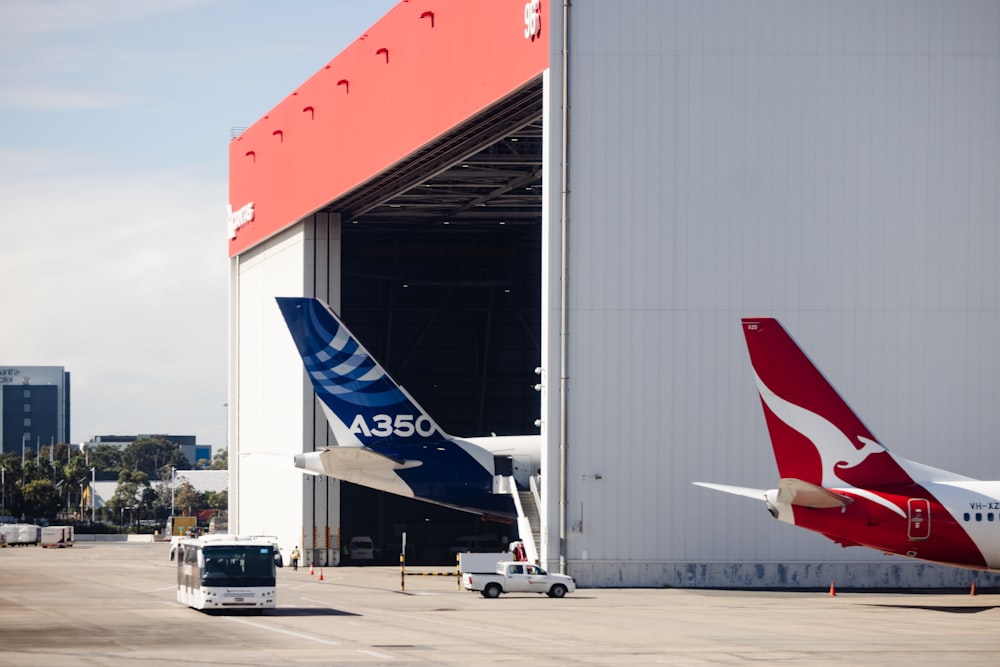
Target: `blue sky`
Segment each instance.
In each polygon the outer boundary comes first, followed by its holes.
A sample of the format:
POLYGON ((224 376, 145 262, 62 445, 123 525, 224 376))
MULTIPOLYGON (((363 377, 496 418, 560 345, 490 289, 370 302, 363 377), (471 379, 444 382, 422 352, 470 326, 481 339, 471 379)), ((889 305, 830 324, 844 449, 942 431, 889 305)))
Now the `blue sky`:
POLYGON ((0 237, 0 365, 63 365, 72 375, 72 442, 81 442, 100 434, 168 433, 197 435, 199 442, 225 447, 227 384, 227 258, 225 217, 228 182, 228 144, 231 128, 251 125, 386 13, 397 0, 335 0, 279 3, 254 0, 4 0, 0 5, 0 237))

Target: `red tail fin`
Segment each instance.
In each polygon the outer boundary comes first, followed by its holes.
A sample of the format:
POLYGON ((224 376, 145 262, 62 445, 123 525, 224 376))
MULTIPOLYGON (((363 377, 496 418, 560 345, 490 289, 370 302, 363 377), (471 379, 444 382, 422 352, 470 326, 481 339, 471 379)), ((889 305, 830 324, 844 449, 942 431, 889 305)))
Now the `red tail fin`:
POLYGON ((770 318, 744 318, 742 323, 780 476, 784 478, 794 478, 826 487, 853 486, 864 488, 907 483, 913 481, 861 421, 788 334, 777 320, 770 318))

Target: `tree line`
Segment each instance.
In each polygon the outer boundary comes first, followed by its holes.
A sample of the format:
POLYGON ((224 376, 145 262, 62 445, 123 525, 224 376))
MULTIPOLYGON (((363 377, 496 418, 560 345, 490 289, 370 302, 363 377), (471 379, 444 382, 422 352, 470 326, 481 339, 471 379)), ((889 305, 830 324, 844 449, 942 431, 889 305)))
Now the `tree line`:
MULTIPOLYGON (((172 469, 185 470, 193 468, 179 445, 157 435, 138 439, 124 447, 103 443, 79 451, 64 443, 41 447, 23 455, 12 452, 0 454, 2 477, 0 484, 0 514, 17 520, 90 521, 90 508, 85 503, 93 472, 116 474, 118 483, 114 495, 105 501, 105 507, 96 510, 94 517, 111 524, 129 524, 137 526, 144 522, 163 523, 173 508, 176 514, 193 513, 201 509, 227 509, 228 499, 227 491, 200 493, 186 480, 171 486, 172 469)), ((227 450, 221 450, 210 460, 197 460, 195 469, 228 469, 227 450)))

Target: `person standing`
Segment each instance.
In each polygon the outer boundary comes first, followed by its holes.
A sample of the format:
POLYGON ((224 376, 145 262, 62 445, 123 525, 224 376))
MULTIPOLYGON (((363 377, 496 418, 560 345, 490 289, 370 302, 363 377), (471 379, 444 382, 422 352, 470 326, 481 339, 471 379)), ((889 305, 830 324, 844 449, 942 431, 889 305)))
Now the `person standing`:
POLYGON ((291 562, 293 571, 297 571, 298 563, 300 557, 300 553, 297 545, 293 550, 291 554, 291 562))

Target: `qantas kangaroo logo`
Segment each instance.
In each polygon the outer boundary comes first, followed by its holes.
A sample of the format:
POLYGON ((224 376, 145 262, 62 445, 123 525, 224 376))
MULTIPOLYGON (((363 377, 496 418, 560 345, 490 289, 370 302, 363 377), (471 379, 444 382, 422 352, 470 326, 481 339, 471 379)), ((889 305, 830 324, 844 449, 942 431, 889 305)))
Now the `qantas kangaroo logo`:
POLYGON ((879 443, 863 436, 855 436, 861 444, 860 449, 833 423, 819 415, 783 399, 769 389, 755 371, 754 375, 760 396, 771 412, 783 422, 809 440, 815 448, 822 462, 822 487, 849 488, 855 493, 866 497, 905 517, 905 511, 884 498, 865 489, 856 488, 837 473, 860 467, 872 454, 887 452, 879 443))

